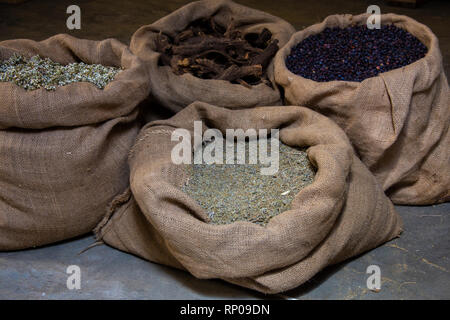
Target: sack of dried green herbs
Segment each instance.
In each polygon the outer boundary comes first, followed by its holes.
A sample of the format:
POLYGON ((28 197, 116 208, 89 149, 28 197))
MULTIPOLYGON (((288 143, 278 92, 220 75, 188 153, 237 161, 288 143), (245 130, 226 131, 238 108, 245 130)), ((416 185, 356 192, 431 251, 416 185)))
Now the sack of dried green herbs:
MULTIPOLYGON (((237 4, 229 0, 204 0, 189 3, 154 23, 140 27, 132 37, 130 47, 133 53, 143 59, 149 71, 153 99, 170 112, 177 112, 194 101, 201 101, 229 108, 243 108, 266 105, 281 105, 279 89, 274 85, 272 58, 277 49, 273 53, 271 58, 262 62, 256 56, 263 52, 265 47, 270 46, 268 50, 283 46, 295 31, 289 23, 275 16, 237 4), (243 68, 239 69, 245 74, 254 71, 258 72, 257 79, 233 77, 239 72, 236 63, 243 68), (261 35, 261 47, 250 40, 261 35), (226 42, 218 43, 217 36, 227 38, 226 42), (200 21, 200 25, 192 26, 191 24, 200 21), (251 43, 243 43, 249 38, 251 43)), ((148 109, 148 113, 155 113, 161 111, 148 109)))
MULTIPOLYGON (((196 277, 204 279, 218 278, 265 293, 275 293, 289 290, 302 284, 328 265, 334 264, 371 249, 399 235, 402 227, 401 221, 392 204, 377 183, 375 178, 356 156, 345 134, 333 121, 307 108, 292 106, 261 107, 252 109, 232 110, 199 102, 195 102, 170 119, 151 122, 142 129, 130 154, 129 160, 131 188, 114 199, 108 213, 95 230, 97 237, 112 246, 152 261, 188 271, 196 277), (317 170, 313 182, 294 195, 289 209, 274 216, 264 225, 247 221, 239 221, 227 223, 213 223, 210 213, 199 203, 183 191, 189 179, 189 165, 176 165, 172 160, 172 150, 180 141, 171 137, 174 130, 182 128, 194 135, 194 121, 203 121, 202 133, 214 127, 225 135, 226 129, 278 129, 281 142, 290 147, 307 148, 308 158, 317 170)), ((247 200, 254 201, 248 205, 256 208, 265 201, 265 194, 247 200)), ((232 209, 236 204, 231 202, 222 202, 223 210, 232 209)), ((238 184, 229 181, 228 190, 238 188, 238 184)), ((299 181, 292 179, 292 190, 298 187, 299 181)), ((213 196, 213 191, 206 184, 204 191, 213 196)), ((216 194, 216 198, 220 203, 222 194, 216 194)), ((287 192, 283 192, 279 198, 286 196, 287 192)), ((248 181, 248 187, 252 186, 253 181, 248 181)))
MULTIPOLYGON (((296 46, 309 37, 318 35, 328 28, 346 28, 354 25, 365 26, 369 15, 331 15, 322 22, 311 26, 294 34, 288 43, 280 49, 275 58, 275 81, 285 89, 286 104, 305 106, 330 117, 346 132, 360 157, 379 181, 386 193, 394 203, 420 205, 450 201, 450 109, 449 88, 443 65, 438 39, 428 27, 408 17, 392 14, 381 15, 381 26, 395 26, 408 32, 426 46, 427 53, 416 62, 358 81, 315 81, 291 72, 286 65, 286 60, 296 46)), ((381 57, 370 56, 370 52, 378 52, 376 47, 364 39, 346 39, 349 44, 355 45, 342 61, 359 57, 363 64, 381 57), (362 45, 369 54, 365 56, 359 56, 357 47, 362 45)), ((381 69, 386 68, 386 63, 402 64, 417 52, 414 46, 402 57, 383 56, 385 64, 377 67, 381 69)), ((318 50, 334 50, 335 53, 344 51, 324 42, 318 50)), ((398 45, 390 27, 385 29, 392 45, 398 45)), ((349 76, 344 73, 358 69, 350 64, 340 71, 345 79, 349 76)), ((323 77, 319 67, 316 71, 318 78, 323 77)), ((378 30, 368 30, 369 34, 378 30)))
POLYGON ((21 39, 0 42, 0 213, 0 250, 12 250, 38 246, 77 236, 92 230, 102 217, 106 206, 116 194, 123 191, 128 185, 129 171, 126 163, 128 152, 134 141, 140 127, 137 106, 149 93, 146 71, 141 62, 124 44, 112 39, 101 41, 82 40, 66 35, 58 35, 40 42, 21 39))

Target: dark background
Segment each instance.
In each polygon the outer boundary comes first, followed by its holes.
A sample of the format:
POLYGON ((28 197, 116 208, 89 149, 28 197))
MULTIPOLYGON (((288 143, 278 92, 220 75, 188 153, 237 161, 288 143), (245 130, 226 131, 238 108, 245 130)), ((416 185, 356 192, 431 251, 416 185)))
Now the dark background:
MULTIPOLYGON (((78 37, 96 40, 112 37, 128 44, 132 35, 140 26, 149 24, 177 9, 190 1, 184 0, 136 0, 132 1, 110 0, 29 0, 19 4, 2 4, 0 0, 0 40, 23 38, 42 40, 58 33, 68 33, 78 37), (66 19, 70 16, 66 12, 67 6, 77 4, 81 9, 81 30, 67 30, 66 25, 66 19)), ((430 27, 440 40, 441 51, 444 57, 446 74, 450 75, 450 0, 427 0, 416 8, 408 8, 389 5, 386 0, 237 0, 236 2, 271 13, 288 21, 298 30, 319 22, 329 15, 340 13, 360 14, 366 12, 368 6, 374 4, 380 6, 382 14, 390 12, 407 15, 430 27)))
MULTIPOLYGON (((300 287, 278 296, 266 296, 216 280, 199 280, 185 272, 147 262, 136 257, 105 246, 94 247, 81 255, 77 254, 95 241, 91 235, 83 236, 72 240, 35 249, 12 252, 0 252, 0 299, 253 299, 257 298, 312 299, 450 299, 450 203, 440 205, 416 207, 410 206, 395 206, 403 220, 405 231, 402 236, 362 255, 328 268, 300 287), (73 263, 82 267, 82 290, 72 292, 66 288, 66 267, 73 263), (366 288, 366 267, 373 264, 380 266, 382 273, 382 289, 378 294, 366 288)), ((68 33, 78 37, 99 40, 112 36, 128 44, 132 35, 142 25, 149 24, 173 11, 189 1, 181 0, 143 0, 129 1, 107 0, 90 1, 60 0, 30 0, 21 4, 1 4, 4 0, 0 0, 0 40, 23 38, 42 40, 58 33, 68 33), (81 7, 81 30, 70 31, 66 27, 66 8, 73 3, 81 7)), ((330 14, 343 13, 359 14, 365 12, 369 5, 378 4, 382 13, 392 12, 407 15, 430 27, 439 39, 447 76, 450 70, 450 0, 430 0, 415 9, 390 6, 384 1, 367 0, 236 0, 242 4, 262 10, 283 18, 295 26, 297 30, 321 21, 330 14)))

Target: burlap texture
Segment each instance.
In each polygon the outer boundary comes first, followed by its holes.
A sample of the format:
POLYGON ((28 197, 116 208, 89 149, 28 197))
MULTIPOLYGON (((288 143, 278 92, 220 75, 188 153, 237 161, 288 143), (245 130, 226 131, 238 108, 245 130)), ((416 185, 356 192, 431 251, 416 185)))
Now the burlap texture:
POLYGON ((200 102, 195 102, 170 119, 151 122, 140 132, 129 158, 131 191, 116 197, 109 213, 95 230, 98 238, 112 246, 155 262, 187 270, 199 279, 218 278, 266 293, 277 293, 299 286, 325 267, 371 249, 399 235, 401 231, 401 222, 390 201, 384 194, 373 176, 356 156, 344 132, 329 119, 307 108, 293 106, 230 110, 200 102), (193 124, 194 120, 202 120, 205 128, 216 128, 224 133, 226 129, 264 129, 280 128, 280 141, 292 146, 308 146, 308 157, 318 169, 314 182, 298 193, 292 203, 292 209, 272 218, 265 228, 249 222, 237 222, 226 225, 207 224, 208 217, 206 212, 180 189, 187 179, 183 165, 174 165, 171 160, 171 150, 179 141, 171 142, 171 133, 177 128, 185 128, 193 134, 193 124))
MULTIPOLYGON (((273 89, 265 84, 261 84, 247 88, 239 84, 235 84, 222 80, 204 80, 187 73, 180 76, 174 74, 168 66, 159 66, 158 62, 160 55, 155 49, 155 40, 160 32, 173 37, 188 26, 191 22, 201 18, 207 18, 214 16, 217 23, 226 26, 233 19, 237 29, 244 33, 261 32, 264 27, 272 32, 274 39, 278 39, 280 48, 286 43, 295 30, 290 24, 279 18, 263 12, 240 5, 228 0, 203 0, 190 3, 182 7, 152 24, 144 26, 137 30, 132 37, 130 47, 132 51, 144 61, 149 71, 153 97, 157 103, 173 112, 177 112, 194 101, 201 101, 229 108, 242 108, 266 105, 281 105, 280 93, 275 85, 273 89)), ((269 78, 274 84, 273 62, 268 67, 269 78)), ((150 114, 154 110, 147 110, 150 114)))
POLYGON ((310 35, 319 33, 326 27, 346 27, 353 24, 365 24, 368 15, 333 15, 326 18, 322 23, 316 24, 294 34, 288 43, 280 49, 275 58, 275 79, 285 90, 286 103, 296 105, 306 106, 331 118, 346 132, 360 157, 380 182, 383 188, 394 203, 422 205, 448 201, 450 197, 450 141, 449 126, 450 120, 449 89, 443 66, 438 40, 429 28, 408 17, 391 14, 381 15, 381 24, 393 24, 408 31, 419 39, 429 49, 425 57, 407 66, 387 72, 360 82, 339 81, 317 82, 293 74, 286 68, 285 60, 294 46, 310 35))
POLYGON ((94 63, 125 68, 102 90, 89 83, 75 83, 48 91, 44 89, 28 91, 10 82, 0 82, 0 250, 13 250, 42 245, 73 237, 91 231, 103 216, 108 205, 113 197, 127 188, 129 177, 127 157, 140 127, 137 117, 137 104, 149 94, 148 76, 140 61, 124 44, 112 39, 101 41, 82 40, 66 35, 58 35, 40 42, 29 40, 11 40, 0 42, 0 60, 7 59, 14 53, 30 56, 38 54, 63 64, 82 61, 89 64, 94 63))

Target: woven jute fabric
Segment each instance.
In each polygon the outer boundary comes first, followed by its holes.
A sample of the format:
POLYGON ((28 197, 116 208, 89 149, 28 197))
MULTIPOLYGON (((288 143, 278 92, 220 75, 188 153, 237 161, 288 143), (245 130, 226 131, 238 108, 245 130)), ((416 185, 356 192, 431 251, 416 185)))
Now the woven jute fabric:
POLYGON ((391 24, 404 29, 419 39, 428 49, 426 56, 407 66, 386 72, 360 82, 339 81, 317 82, 291 73, 284 64, 293 47, 307 37, 321 32, 328 27, 337 27, 344 28, 354 24, 361 25, 366 23, 368 15, 331 15, 323 21, 294 34, 288 43, 280 49, 275 58, 275 76, 277 83, 285 89, 286 104, 306 106, 331 118, 346 132, 361 159, 375 175, 385 191, 394 203, 420 205, 450 201, 450 135, 449 131, 450 115, 449 87, 444 71, 438 40, 429 28, 408 17, 391 14, 383 14, 380 19, 383 25, 391 24))
MULTIPOLYGON (((280 47, 286 44, 295 29, 287 22, 279 18, 258 10, 253 9, 240 5, 228 0, 204 0, 190 3, 182 7, 152 24, 140 27, 132 37, 130 47, 133 53, 142 58, 149 71, 153 99, 161 106, 173 112, 177 112, 194 101, 201 101, 229 108, 245 108, 266 105, 281 105, 280 93, 276 85, 272 88, 265 84, 261 84, 248 88, 238 84, 233 84, 225 80, 203 79, 198 78, 188 73, 181 75, 174 74, 170 67, 158 65, 160 54, 156 50, 155 40, 160 33, 173 37, 183 30, 192 22, 198 19, 213 17, 218 24, 226 26, 232 21, 241 33, 259 33, 265 28, 271 31, 274 39, 278 39, 280 47)), ((269 80, 274 84, 273 61, 268 67, 269 80)), ((157 111, 150 109, 146 111, 150 113, 157 111)))
POLYGON ((108 213, 95 230, 97 237, 109 245, 152 261, 188 271, 196 277, 204 279, 218 278, 265 293, 277 293, 299 286, 324 268, 371 249, 399 235, 401 231, 401 221, 391 202, 377 183, 375 178, 355 154, 345 134, 333 121, 307 108, 295 106, 285 106, 259 107, 251 109, 231 110, 196 101, 170 119, 151 122, 142 129, 130 154, 130 190, 120 195, 114 200, 108 213), (208 224, 208 214, 196 201, 180 190, 188 178, 185 165, 177 165, 172 162, 171 155, 173 147, 180 142, 171 140, 172 132, 178 128, 187 129, 193 138, 194 121, 203 121, 203 130, 214 127, 225 134, 226 129, 280 129, 280 140, 289 146, 307 147, 308 157, 317 169, 313 183, 301 190, 294 198, 291 209, 273 217, 265 227, 244 221, 223 225, 208 224))
POLYGON ((57 35, 41 42, 23 39, 0 42, 0 60, 7 59, 15 53, 29 57, 36 55, 49 58, 56 62, 63 64, 82 62, 123 68, 113 81, 102 90, 89 83, 74 83, 49 91, 42 89, 28 91, 10 82, 0 82, 0 250, 12 250, 43 245, 80 235, 92 230, 101 219, 113 197, 127 188, 129 177, 127 158, 140 127, 137 105, 149 94, 148 76, 141 62, 124 44, 112 39, 101 41, 82 40, 66 35, 57 35))

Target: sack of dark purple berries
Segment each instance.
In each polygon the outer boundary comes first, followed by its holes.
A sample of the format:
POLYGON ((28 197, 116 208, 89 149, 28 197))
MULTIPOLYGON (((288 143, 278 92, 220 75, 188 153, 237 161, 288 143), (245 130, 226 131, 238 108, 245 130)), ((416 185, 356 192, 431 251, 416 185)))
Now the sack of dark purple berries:
POLYGON ((127 46, 114 39, 95 41, 78 39, 68 35, 57 35, 40 42, 22 39, 0 42, 0 250, 15 250, 43 245, 81 235, 90 232, 103 216, 108 204, 115 195, 127 188, 129 175, 127 156, 141 125, 137 120, 139 103, 147 96, 150 90, 145 69, 138 58, 131 53, 127 46))
POLYGON ((286 103, 308 107, 329 117, 344 129, 361 159, 376 177, 389 197, 397 204, 430 204, 448 201, 450 197, 450 136, 449 129, 450 119, 449 90, 437 38, 429 28, 408 17, 391 14, 382 14, 380 28, 369 29, 367 23, 368 15, 335 15, 327 17, 324 21, 297 32, 283 48, 279 50, 275 59, 275 81, 284 88, 286 103))
POLYGON ((201 102, 195 102, 169 119, 149 123, 141 131, 129 156, 131 190, 115 198, 108 213, 95 230, 98 238, 107 244, 151 261, 188 271, 196 277, 204 279, 218 278, 265 293, 275 293, 295 288, 311 278, 324 268, 376 247, 400 234, 402 223, 391 202, 384 194, 374 177, 356 156, 345 134, 333 121, 307 108, 294 106, 268 106, 236 110, 214 106, 201 102), (265 154, 275 161, 260 161, 265 154), (243 147, 239 153, 239 142, 234 143, 236 137, 243 147), (239 162, 239 156, 244 156, 243 162, 239 162), (252 153, 257 161, 252 163, 252 153), (214 162, 209 156, 214 153, 214 162))
MULTIPOLYGON (((149 79, 152 89, 152 98, 164 108, 172 112, 177 112, 194 101, 201 101, 230 108, 244 108, 262 105, 281 105, 280 93, 274 83, 272 60, 279 47, 283 46, 295 31, 289 23, 267 13, 240 5, 228 0, 201 0, 184 6, 165 17, 136 31, 131 40, 130 49, 144 61, 149 71, 149 79)), ((161 110, 147 110, 148 113, 157 113, 161 110)))

